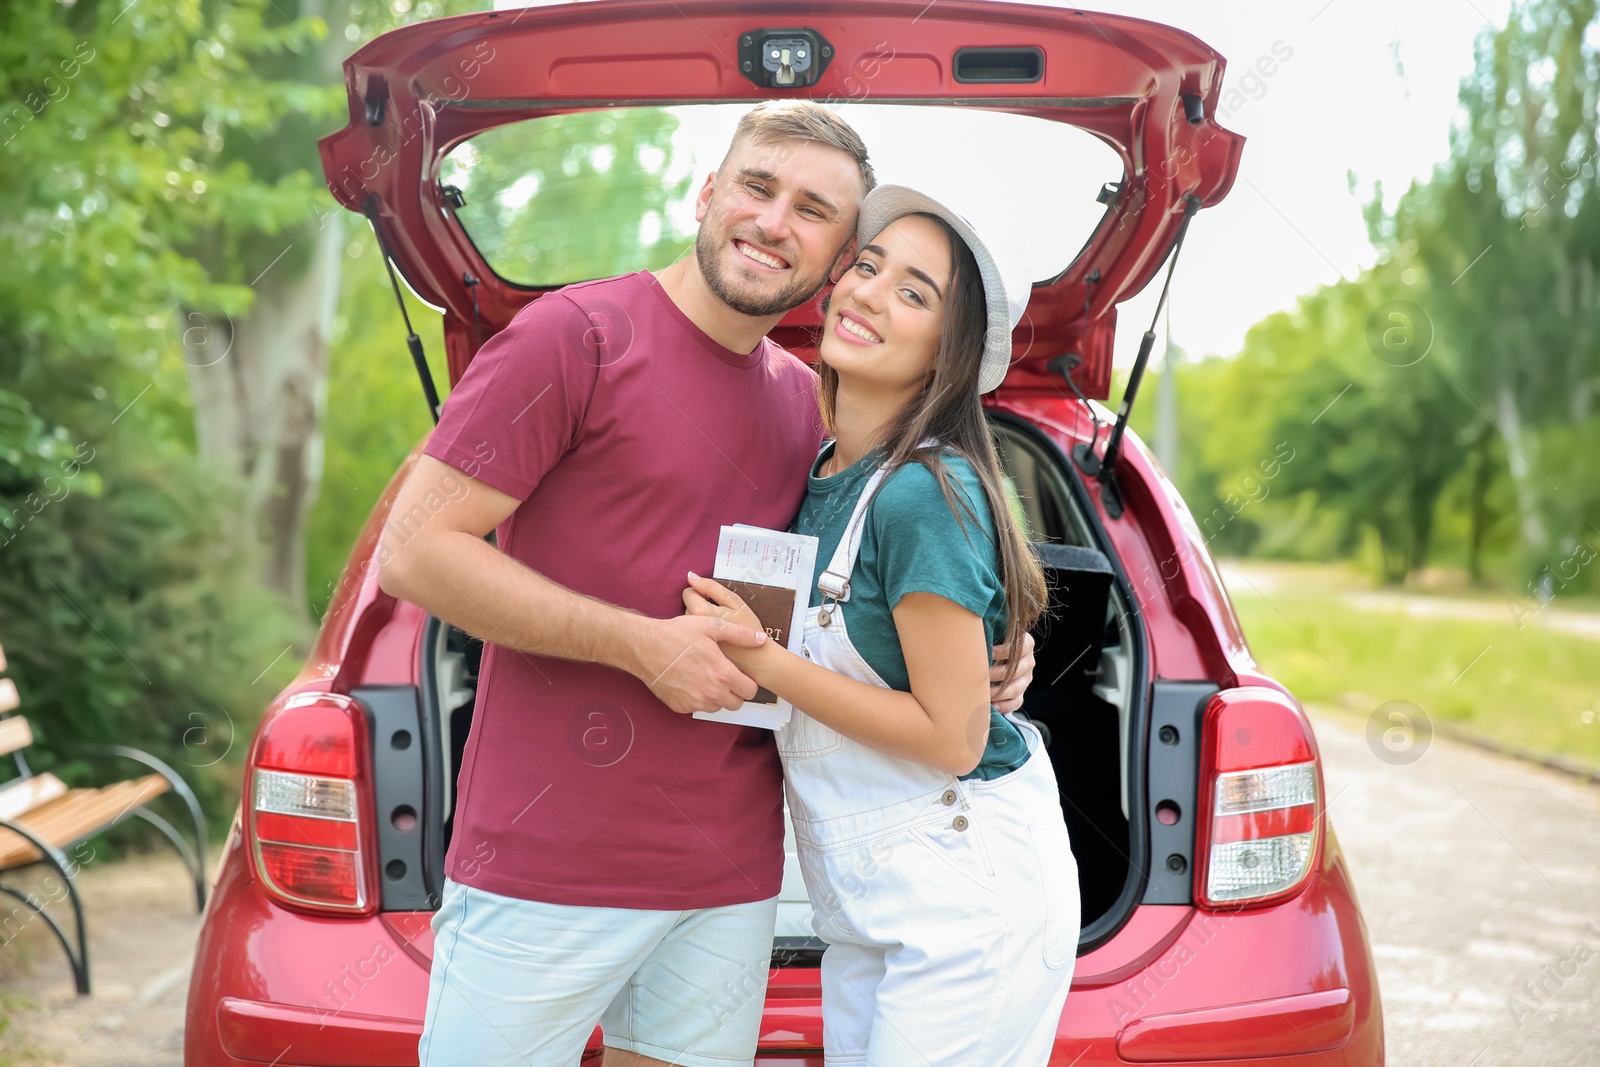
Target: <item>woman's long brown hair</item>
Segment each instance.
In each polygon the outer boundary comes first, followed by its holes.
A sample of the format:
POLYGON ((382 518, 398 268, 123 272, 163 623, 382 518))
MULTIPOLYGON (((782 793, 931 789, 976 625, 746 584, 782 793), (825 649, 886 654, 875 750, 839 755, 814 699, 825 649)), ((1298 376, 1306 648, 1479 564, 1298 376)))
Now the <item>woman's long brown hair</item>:
MULTIPOLYGON (((922 463, 935 476, 951 510, 981 530, 983 526, 967 501, 956 493, 938 459, 942 447, 955 451, 970 463, 980 480, 998 534, 996 546, 1006 602, 1007 632, 1005 644, 1015 649, 1047 608, 1047 587, 1041 566, 1030 551, 1004 493, 998 452, 982 409, 978 383, 987 325, 985 296, 977 263, 965 241, 941 217, 916 213, 933 221, 945 234, 952 252, 953 273, 932 372, 919 393, 868 442, 867 452, 878 448, 888 453, 887 468, 891 474, 910 461, 922 463), (940 444, 923 450, 919 444, 931 438, 940 444)), ((819 404, 825 428, 833 433, 839 380, 836 371, 819 360, 819 404)), ((1016 671, 1015 657, 1008 662, 1003 682, 1010 683, 1016 671)))

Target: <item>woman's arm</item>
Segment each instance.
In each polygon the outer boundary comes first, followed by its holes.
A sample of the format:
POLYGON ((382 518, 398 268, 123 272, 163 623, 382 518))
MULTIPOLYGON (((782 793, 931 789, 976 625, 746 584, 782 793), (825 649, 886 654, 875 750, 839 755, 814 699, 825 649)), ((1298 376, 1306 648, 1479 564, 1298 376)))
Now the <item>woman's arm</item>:
MULTIPOLYGON (((910 760, 959 776, 974 770, 985 750, 990 719, 988 640, 980 616, 937 594, 918 592, 904 595, 892 612, 911 683, 910 694, 855 680, 798 656, 773 640, 755 649, 724 646, 724 651, 739 669, 805 713, 855 741, 891 755, 910 760)), ((720 617, 738 625, 760 627, 753 613, 735 594, 713 580, 692 575, 683 601, 691 614, 720 617)))

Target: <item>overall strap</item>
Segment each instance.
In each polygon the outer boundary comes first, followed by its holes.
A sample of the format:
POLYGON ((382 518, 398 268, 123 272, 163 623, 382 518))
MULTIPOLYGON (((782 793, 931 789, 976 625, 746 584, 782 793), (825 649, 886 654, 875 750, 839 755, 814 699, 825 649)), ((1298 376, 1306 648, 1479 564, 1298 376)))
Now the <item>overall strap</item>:
POLYGON ((826 598, 841 602, 849 601, 850 595, 850 577, 859 553, 864 530, 867 509, 874 494, 886 475, 886 468, 880 466, 867 480, 857 501, 844 534, 841 538, 827 567, 818 578, 817 585, 826 598))
MULTIPOLYGON (((886 475, 886 464, 874 471, 865 484, 854 508, 844 536, 840 540, 828 565, 816 581, 825 601, 847 602, 850 597, 850 577, 858 557, 864 532, 866 512, 871 501, 886 475)), ((936 445, 938 440, 930 438, 919 445, 919 449, 925 449, 936 445)))

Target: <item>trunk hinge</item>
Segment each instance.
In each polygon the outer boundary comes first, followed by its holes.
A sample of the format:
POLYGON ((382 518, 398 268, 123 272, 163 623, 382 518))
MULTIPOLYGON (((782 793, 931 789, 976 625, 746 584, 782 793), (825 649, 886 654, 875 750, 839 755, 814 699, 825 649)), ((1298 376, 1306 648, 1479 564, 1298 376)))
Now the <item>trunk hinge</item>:
POLYGON ((1200 198, 1192 193, 1184 195, 1184 216, 1168 255, 1168 272, 1150 326, 1143 335, 1138 353, 1117 416, 1102 457, 1095 457, 1091 445, 1080 444, 1073 451, 1074 460, 1082 471, 1100 482, 1102 501, 1110 518, 1118 518, 1124 513, 1121 495, 1115 479, 1115 469, 1133 404, 1156 337, 1155 328, 1167 300, 1175 265, 1190 222, 1201 205, 1200 198))
POLYGON ((437 391, 425 358, 422 342, 412 327, 399 285, 390 250, 383 236, 379 223, 378 198, 370 194, 363 205, 363 212, 371 223, 407 332, 406 342, 421 382, 425 398, 435 425, 439 423, 441 407, 437 391))
MULTIPOLYGON (((1063 377, 1088 415, 1094 427, 1091 440, 1087 445, 1080 443, 1074 449, 1086 449, 1091 455, 1102 426, 1089 399, 1085 397, 1074 375, 1084 359, 1080 353, 1065 353, 1047 361, 1047 368, 1063 377)), ((1093 288, 1102 280, 1100 269, 1095 268, 1085 277, 1085 297, 1083 309, 1083 322, 1088 323, 1090 319, 1093 288)))

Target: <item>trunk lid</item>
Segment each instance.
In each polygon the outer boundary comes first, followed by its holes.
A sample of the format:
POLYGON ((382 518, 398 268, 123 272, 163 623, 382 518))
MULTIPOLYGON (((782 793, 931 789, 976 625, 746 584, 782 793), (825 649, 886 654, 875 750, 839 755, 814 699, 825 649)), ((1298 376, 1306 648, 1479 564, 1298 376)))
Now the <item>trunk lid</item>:
MULTIPOLYGON (((551 259, 530 230, 506 229, 505 213, 528 201, 560 168, 580 186, 603 159, 536 159, 518 151, 486 152, 502 129, 538 119, 593 124, 612 152, 656 148, 605 131, 603 108, 621 117, 668 114, 681 125, 696 105, 745 104, 788 95, 850 105, 848 122, 877 105, 942 108, 933 118, 958 124, 977 111, 993 116, 993 128, 948 145, 951 164, 995 179, 1024 172, 1044 214, 1064 203, 1091 210, 1085 234, 1038 264, 1028 315, 1018 329, 1007 392, 1060 391, 1063 355, 1079 357, 1074 379, 1087 397, 1108 395, 1117 304, 1145 286, 1163 261, 1182 220, 1187 195, 1210 207, 1230 189, 1244 140, 1213 120, 1226 62, 1195 37, 1167 26, 1123 16, 1009 3, 911 0, 779 0, 754 8, 741 0, 597 0, 587 3, 481 13, 419 23, 377 38, 345 61, 350 123, 319 143, 328 185, 342 205, 371 217, 397 268, 421 298, 444 309, 450 378, 458 381, 479 345, 543 291, 618 271, 602 258, 567 257, 560 272, 540 269, 551 259), (1025 120, 1084 131, 1107 151, 1103 186, 1062 190, 1055 156, 1037 154, 1047 139, 1004 124, 1025 120)), ((672 188, 664 181, 629 187, 662 229, 639 243, 648 258, 681 254, 666 227, 668 209, 648 199, 672 188)), ((786 315, 774 338, 809 359, 820 312, 814 300, 786 315)), ((573 195, 544 210, 552 225, 581 218, 594 206, 573 195)), ((726 139, 707 147, 713 169, 726 139)))

